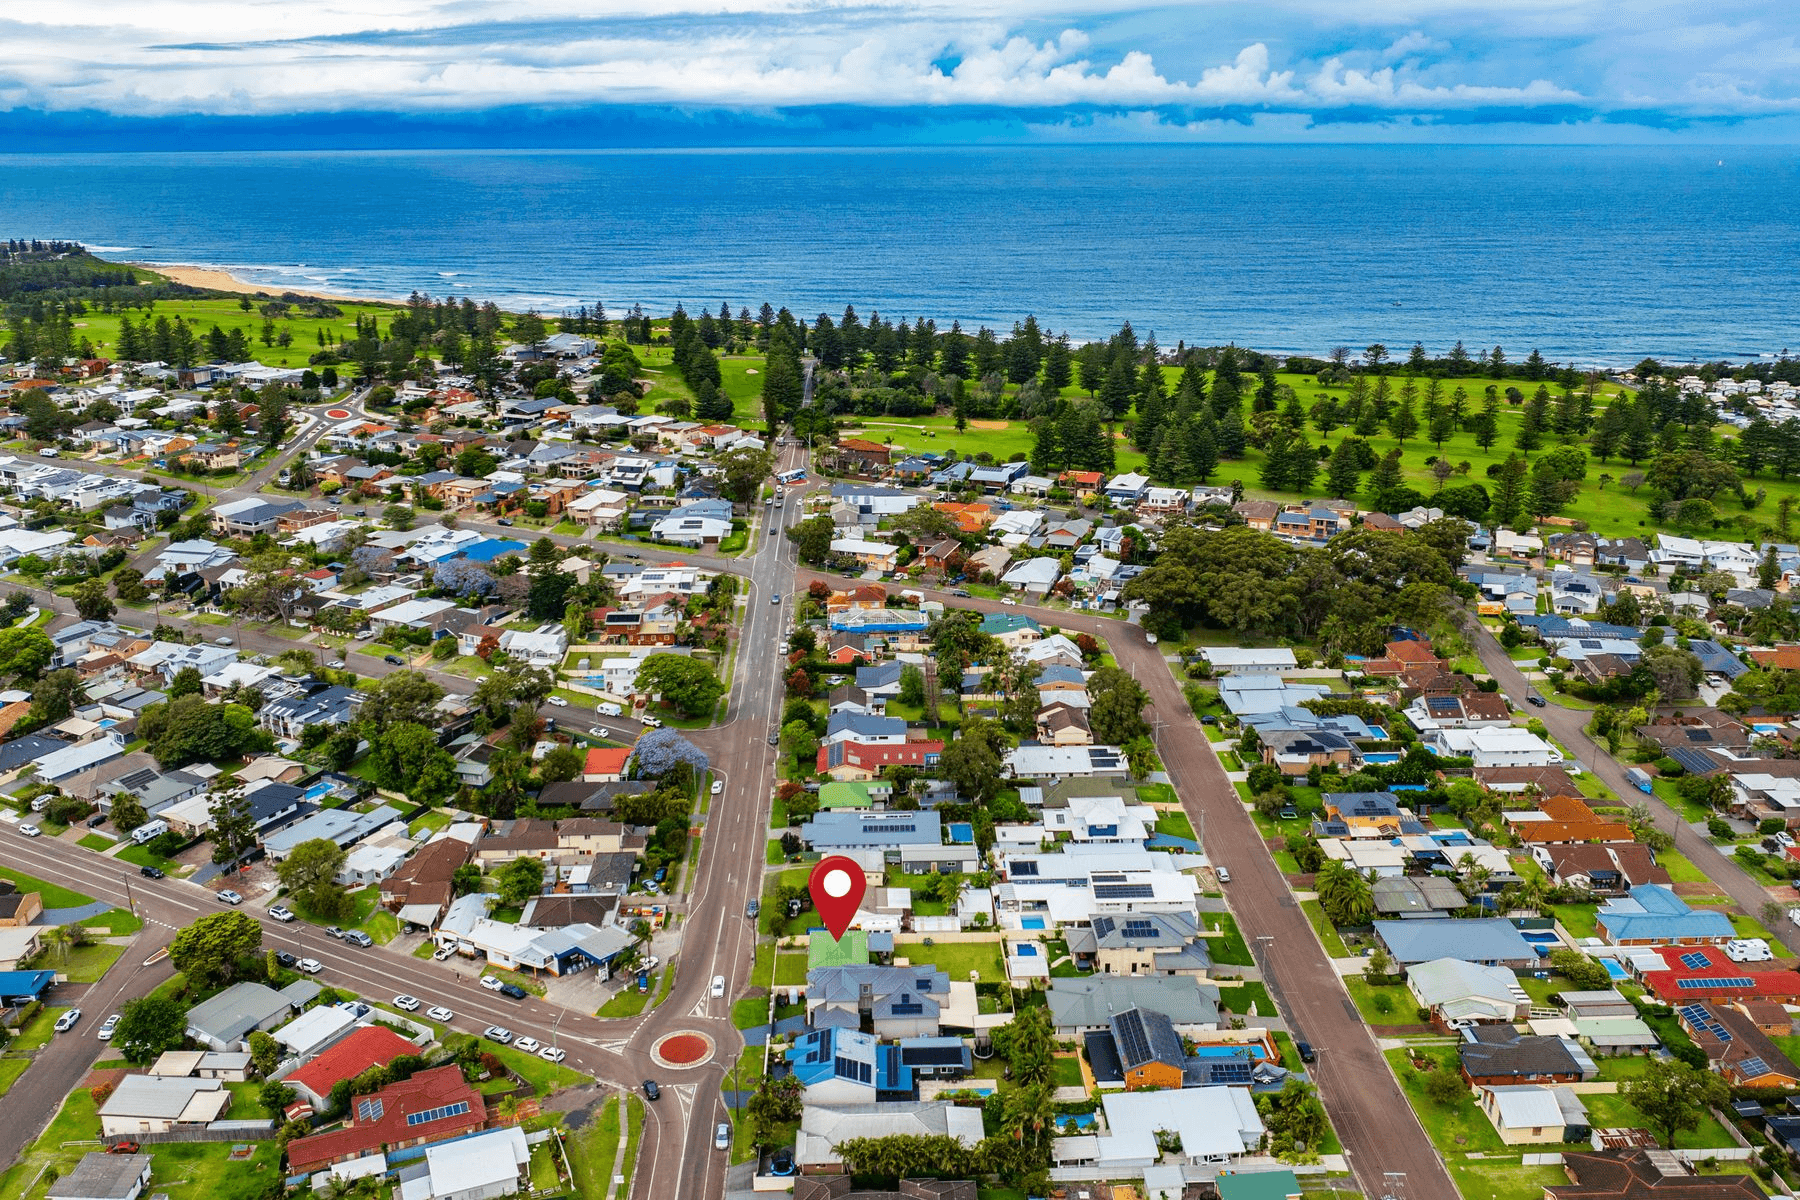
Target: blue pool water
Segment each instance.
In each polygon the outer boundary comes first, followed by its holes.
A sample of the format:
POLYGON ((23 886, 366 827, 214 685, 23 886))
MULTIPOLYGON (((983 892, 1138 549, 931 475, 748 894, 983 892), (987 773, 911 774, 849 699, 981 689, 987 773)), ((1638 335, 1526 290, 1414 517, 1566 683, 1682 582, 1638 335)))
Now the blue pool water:
POLYGON ((1046 928, 1046 923, 1044 918, 1040 917, 1023 917, 1020 922, 1021 928, 1027 930, 1042 930, 1046 928))
POLYGON ((1056 1124, 1058 1128, 1065 1131, 1075 1129, 1085 1130, 1095 1127, 1096 1121, 1094 1114, 1061 1114, 1056 1117, 1056 1124))
POLYGON ((1623 981, 1628 979, 1629 975, 1622 965, 1615 960, 1607 958, 1599 959, 1610 978, 1616 981, 1623 981))
POLYGON ((1371 735, 1378 740, 1388 740, 1388 735, 1384 727, 1372 725, 1369 727, 1371 735))
POLYGON ((1018 957, 1036 957, 1038 954, 1038 949, 1035 945, 1026 943, 1017 946, 1015 952, 1018 957))
POLYGON ((949 824, 949 833, 951 842, 955 844, 971 844, 974 840, 972 823, 963 823, 959 822, 949 824))
POLYGON ((1389 764, 1400 761, 1401 755, 1395 752, 1375 752, 1364 755, 1365 761, 1370 763, 1389 764))

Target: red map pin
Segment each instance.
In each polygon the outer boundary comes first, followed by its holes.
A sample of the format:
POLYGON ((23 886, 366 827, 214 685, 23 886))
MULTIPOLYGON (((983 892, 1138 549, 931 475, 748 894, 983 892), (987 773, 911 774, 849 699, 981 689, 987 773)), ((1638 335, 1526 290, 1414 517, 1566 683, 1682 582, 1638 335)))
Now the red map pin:
POLYGON ((824 919, 827 928, 835 940, 841 940, 858 910, 866 888, 866 881, 861 867, 854 859, 840 855, 834 855, 821 860, 810 873, 808 886, 815 907, 824 919))

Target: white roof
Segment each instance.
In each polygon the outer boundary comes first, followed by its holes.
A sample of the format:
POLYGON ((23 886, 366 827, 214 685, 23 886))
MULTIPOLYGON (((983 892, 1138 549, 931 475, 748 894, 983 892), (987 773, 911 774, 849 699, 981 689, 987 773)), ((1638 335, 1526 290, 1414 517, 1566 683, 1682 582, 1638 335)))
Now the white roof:
POLYGON ((1494 1097, 1498 1124, 1503 1128, 1536 1128, 1561 1126, 1564 1122, 1562 1110, 1552 1089, 1538 1085, 1521 1085, 1517 1086, 1497 1086, 1486 1088, 1494 1097))
POLYGON ((428 1147, 425 1154, 428 1171, 401 1183, 401 1200, 427 1200, 454 1195, 497 1195, 493 1188, 516 1183, 520 1170, 529 1162, 530 1152, 523 1131, 516 1126, 509 1126, 472 1137, 428 1147))
POLYGON ((355 1023, 355 1019, 345 1010, 329 1005, 322 1005, 308 1011, 274 1032, 273 1036, 279 1042, 300 1054, 308 1054, 334 1042, 355 1023))
POLYGON ((1202 1087, 1168 1091, 1111 1093, 1103 1097, 1108 1126, 1114 1130, 1143 1130, 1171 1129, 1180 1135, 1183 1155, 1191 1159, 1240 1156, 1259 1142, 1265 1130, 1248 1088, 1202 1087))
POLYGON ((1026 560, 1011 567, 1002 578, 1003 583, 1024 585, 1033 584, 1050 585, 1060 577, 1061 567, 1059 560, 1047 557, 1038 557, 1026 560))

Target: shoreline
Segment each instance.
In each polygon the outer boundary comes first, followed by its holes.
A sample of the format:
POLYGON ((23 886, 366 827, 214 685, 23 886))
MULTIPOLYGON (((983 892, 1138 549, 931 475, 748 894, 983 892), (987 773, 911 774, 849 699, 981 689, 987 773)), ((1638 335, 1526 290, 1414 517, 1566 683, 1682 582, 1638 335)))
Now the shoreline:
POLYGON ((224 269, 186 264, 165 264, 133 262, 128 265, 155 272, 175 282, 194 287, 228 292, 277 296, 287 293, 313 298, 341 302, 393 304, 389 299, 366 296, 356 296, 301 287, 282 287, 278 289, 239 277, 224 269))

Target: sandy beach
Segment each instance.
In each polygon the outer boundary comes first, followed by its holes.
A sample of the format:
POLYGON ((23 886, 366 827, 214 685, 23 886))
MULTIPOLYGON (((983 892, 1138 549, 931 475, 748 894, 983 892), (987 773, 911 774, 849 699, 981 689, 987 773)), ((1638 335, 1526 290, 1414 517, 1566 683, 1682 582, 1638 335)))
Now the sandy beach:
POLYGON ((279 294, 284 292, 336 301, 369 301, 375 298, 351 296, 298 287, 282 287, 279 293, 266 285, 261 285, 242 279, 222 270, 188 265, 176 265, 136 263, 132 264, 161 274, 176 282, 196 287, 230 292, 279 294))

